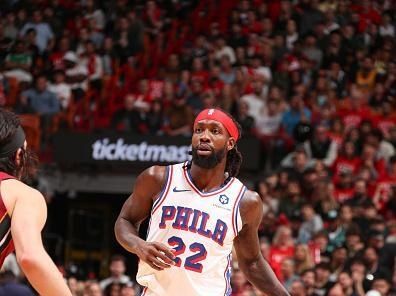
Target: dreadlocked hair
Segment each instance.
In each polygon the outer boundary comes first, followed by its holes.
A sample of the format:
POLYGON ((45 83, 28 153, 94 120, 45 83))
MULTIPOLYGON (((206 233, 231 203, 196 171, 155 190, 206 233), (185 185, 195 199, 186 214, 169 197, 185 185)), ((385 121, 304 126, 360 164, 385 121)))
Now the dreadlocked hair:
MULTIPOLYGON (((235 145, 233 149, 229 150, 226 157, 227 157, 225 171, 228 175, 228 177, 236 177, 239 173, 243 158, 242 155, 238 149, 236 142, 235 145)), ((239 123, 228 113, 224 111, 223 112, 225 113, 232 119, 234 123, 237 127, 239 135, 240 139, 242 135, 242 129, 239 123)))

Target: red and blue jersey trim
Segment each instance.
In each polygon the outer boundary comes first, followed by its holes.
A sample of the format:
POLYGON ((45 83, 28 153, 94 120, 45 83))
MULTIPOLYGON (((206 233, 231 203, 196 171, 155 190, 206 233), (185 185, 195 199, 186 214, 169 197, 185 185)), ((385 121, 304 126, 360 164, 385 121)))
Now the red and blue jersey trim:
POLYGON ((141 296, 144 296, 146 293, 148 289, 147 287, 144 287, 143 292, 142 290, 141 296))
POLYGON ((159 197, 154 201, 152 209, 152 214, 156 213, 155 212, 165 200, 167 195, 168 194, 172 178, 173 173, 173 169, 172 166, 167 166, 166 169, 166 181, 165 185, 162 190, 159 194, 159 197))
POLYGON ((231 264, 231 252, 227 257, 227 264, 226 268, 224 272, 224 275, 226 286, 224 295, 227 296, 231 296, 232 292, 231 281, 231 275, 232 271, 231 264))
POLYGON ((238 218, 239 208, 240 202, 245 193, 247 189, 246 186, 242 185, 240 191, 236 200, 235 201, 232 214, 232 224, 234 232, 234 235, 237 236, 238 234, 238 218))
MULTIPOLYGON (((166 181, 165 185, 162 190, 159 194, 159 197, 154 201, 151 213, 151 217, 152 217, 156 210, 159 208, 166 198, 167 194, 168 194, 172 178, 173 170, 172 166, 167 166, 166 169, 166 181)), ((151 219, 150 217, 149 225, 147 231, 147 236, 150 232, 151 224, 151 219)))

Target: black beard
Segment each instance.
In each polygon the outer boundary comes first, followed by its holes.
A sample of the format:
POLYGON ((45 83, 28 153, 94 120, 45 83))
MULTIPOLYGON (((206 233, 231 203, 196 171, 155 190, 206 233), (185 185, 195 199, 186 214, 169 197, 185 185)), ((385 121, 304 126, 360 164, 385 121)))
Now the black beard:
POLYGON ((210 155, 204 156, 198 154, 198 149, 193 147, 192 150, 192 162, 198 166, 204 169, 211 169, 215 167, 221 162, 226 155, 226 148, 224 148, 216 152, 213 149, 210 155))

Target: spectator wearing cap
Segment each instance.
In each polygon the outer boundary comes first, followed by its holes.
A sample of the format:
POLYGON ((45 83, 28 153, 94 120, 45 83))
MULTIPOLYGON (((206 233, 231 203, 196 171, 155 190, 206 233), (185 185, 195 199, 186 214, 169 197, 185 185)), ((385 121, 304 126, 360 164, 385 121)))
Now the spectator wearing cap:
POLYGON ((29 29, 34 28, 37 34, 36 37, 36 44, 38 47, 41 54, 49 48, 52 48, 54 40, 54 35, 51 28, 47 23, 43 21, 42 11, 39 8, 33 11, 32 21, 25 24, 21 30, 20 35, 24 36, 29 29))
POLYGON ((336 210, 332 210, 327 213, 327 229, 329 241, 329 246, 328 250, 332 252, 335 248, 343 245, 345 241, 345 235, 346 231, 345 227, 341 224, 341 221, 338 213, 336 210))
POLYGON ((302 224, 299 229, 298 238, 299 242, 304 244, 309 242, 315 233, 323 229, 323 223, 322 219, 315 211, 312 204, 308 203, 306 203, 301 206, 301 211, 303 219, 304 222, 302 224))

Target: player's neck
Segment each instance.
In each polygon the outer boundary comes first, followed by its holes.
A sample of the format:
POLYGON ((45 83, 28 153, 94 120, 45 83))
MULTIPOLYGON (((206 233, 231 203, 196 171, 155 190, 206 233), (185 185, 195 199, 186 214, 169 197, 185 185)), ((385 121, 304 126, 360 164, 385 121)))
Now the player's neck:
POLYGON ((221 163, 212 169, 205 169, 198 166, 193 163, 190 170, 191 176, 193 181, 195 185, 200 191, 205 192, 211 191, 221 187, 224 183, 225 179, 224 173, 225 169, 225 163, 221 163))

